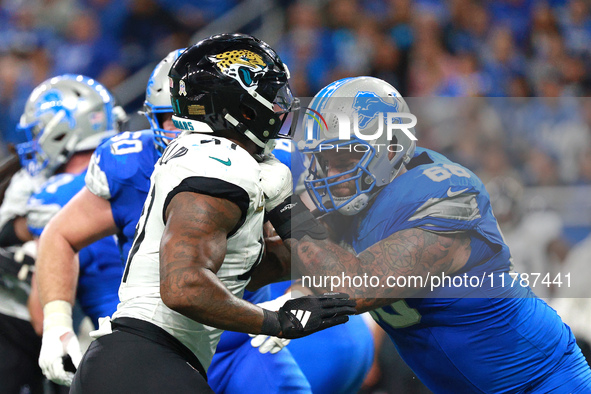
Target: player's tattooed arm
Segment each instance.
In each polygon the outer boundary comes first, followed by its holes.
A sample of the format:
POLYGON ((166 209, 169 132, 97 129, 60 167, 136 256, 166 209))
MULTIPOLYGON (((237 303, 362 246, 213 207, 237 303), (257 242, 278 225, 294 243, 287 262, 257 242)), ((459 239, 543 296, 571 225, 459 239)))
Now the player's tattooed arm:
POLYGON ((281 239, 276 233, 271 224, 267 222, 264 227, 265 254, 262 260, 251 272, 251 279, 246 289, 250 291, 255 291, 260 288, 271 283, 282 281, 290 279, 291 265, 291 254, 281 239))
MULTIPOLYGON (((450 275, 456 272, 466 264, 471 251, 469 234, 459 232, 447 235, 430 232, 416 228, 396 232, 357 255, 332 242, 313 240, 307 236, 298 241, 291 239, 287 242, 291 249, 292 255, 302 275, 321 277, 329 277, 346 275, 351 276, 368 277, 375 276, 381 279, 379 287, 345 287, 312 289, 317 292, 329 290, 348 293, 353 298, 357 300, 357 309, 360 313, 390 304, 396 299, 412 297, 422 288, 388 286, 385 281, 387 277, 412 276, 420 276, 425 280, 428 274, 431 276, 443 273, 450 275)), ((327 285, 332 285, 329 278, 327 285)))
POLYGON ((261 308, 234 296, 223 284, 216 275, 224 260, 227 244, 227 236, 240 221, 241 211, 236 204, 228 200, 190 192, 181 192, 173 197, 166 210, 166 226, 160 245, 160 291, 163 302, 172 309, 198 322, 223 329, 242 332, 259 333, 264 316, 261 308))

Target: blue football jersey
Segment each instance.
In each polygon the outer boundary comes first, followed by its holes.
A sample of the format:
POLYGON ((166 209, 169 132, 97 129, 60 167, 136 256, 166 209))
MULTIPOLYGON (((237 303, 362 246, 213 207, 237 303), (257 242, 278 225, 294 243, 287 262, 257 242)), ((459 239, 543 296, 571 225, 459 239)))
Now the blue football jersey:
POLYGON ((471 237, 471 254, 465 267, 454 275, 481 276, 487 274, 481 287, 455 288, 451 286, 422 290, 421 298, 401 300, 372 312, 372 316, 391 338, 404 360, 430 389, 438 393, 479 392, 485 393, 521 392, 543 381, 556 367, 563 357, 578 350, 571 331, 545 302, 535 296, 529 287, 511 286, 510 252, 505 244, 490 206, 489 195, 476 175, 467 169, 430 150, 417 148, 415 155, 407 166, 408 171, 397 177, 378 194, 372 204, 357 217, 348 241, 358 253, 398 231, 413 228, 440 233, 467 232, 471 237), (501 286, 500 275, 506 275, 505 286, 501 286), (494 273, 494 282, 485 280, 490 273, 494 273))
POLYGON ((132 132, 125 132, 113 137, 102 144, 96 149, 90 164, 86 180, 86 184, 90 191, 97 195, 110 201, 113 218, 119 230, 117 235, 122 254, 125 263, 134 238, 136 226, 150 187, 150 178, 155 164, 159 157, 154 146, 152 130, 132 132))
MULTIPOLYGON (((123 268, 118 247, 113 237, 106 237, 80 250, 79 255, 80 272, 77 293, 77 299, 85 314, 91 318, 96 327, 98 323, 98 318, 110 315, 119 302, 117 294, 121 279, 123 268)), ((60 174, 50 177, 38 192, 31 196, 28 202, 28 209, 27 222, 31 233, 36 236, 40 236, 43 229, 50 219, 78 192, 84 187, 85 172, 78 174, 60 174)))

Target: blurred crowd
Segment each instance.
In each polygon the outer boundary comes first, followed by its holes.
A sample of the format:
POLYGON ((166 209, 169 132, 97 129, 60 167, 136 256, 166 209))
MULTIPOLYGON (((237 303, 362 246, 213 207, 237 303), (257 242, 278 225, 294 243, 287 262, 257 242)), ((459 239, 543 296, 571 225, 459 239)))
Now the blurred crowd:
POLYGON ((110 90, 140 68, 158 62, 172 50, 186 46, 194 32, 235 5, 238 0, 201 0, 197 2, 189 0, 1 0, 0 5, 0 132, 5 143, 21 142, 25 136, 15 132, 15 127, 23 110, 25 102, 33 88, 49 77, 65 73, 81 74, 97 79, 110 90))
POLYGON ((303 96, 313 94, 328 81, 347 76, 370 74, 386 80, 396 86, 404 96, 501 96, 586 96, 590 88, 588 74, 591 50, 591 21, 588 2, 581 0, 511 0, 489 1, 457 0, 444 1, 430 0, 340 0, 327 2, 321 7, 318 2, 298 1, 287 8, 288 30, 279 48, 284 50, 284 57, 294 70, 297 77, 296 94, 303 96))
POLYGON ((282 46, 286 60, 296 71, 298 77, 297 94, 304 96, 317 91, 327 81, 347 76, 369 74, 382 78, 398 87, 402 94, 408 96, 512 96, 516 97, 537 96, 585 96, 589 91, 589 77, 586 73, 590 59, 591 21, 587 2, 580 0, 511 0, 489 1, 459 0, 442 1, 432 0, 340 0, 327 2, 325 6, 319 7, 317 2, 298 1, 287 8, 288 30, 282 46))
POLYGON ((312 96, 329 81, 349 76, 372 75, 388 81, 406 97, 446 97, 432 100, 417 99, 409 103, 411 111, 420 113, 418 128, 419 145, 442 151, 487 178, 511 171, 528 185, 591 184, 591 110, 591 102, 581 98, 591 93, 591 25, 590 3, 581 0, 549 1, 515 0, 485 1, 463 0, 440 1, 432 0, 339 0, 322 3, 307 1, 294 2, 287 9, 287 31, 277 48, 292 71, 294 92, 300 96, 312 96), (460 97, 494 97, 494 99, 464 99, 460 97))

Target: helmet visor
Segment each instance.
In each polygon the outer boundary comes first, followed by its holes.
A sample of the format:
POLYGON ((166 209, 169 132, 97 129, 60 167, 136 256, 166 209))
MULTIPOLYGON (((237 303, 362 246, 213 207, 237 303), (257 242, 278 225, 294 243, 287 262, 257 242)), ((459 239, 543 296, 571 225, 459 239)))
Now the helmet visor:
POLYGON ((288 85, 284 85, 278 92, 273 103, 273 111, 279 118, 282 125, 277 137, 278 138, 286 138, 291 139, 293 137, 297 123, 294 119, 297 120, 300 107, 300 102, 298 98, 294 98, 288 85))

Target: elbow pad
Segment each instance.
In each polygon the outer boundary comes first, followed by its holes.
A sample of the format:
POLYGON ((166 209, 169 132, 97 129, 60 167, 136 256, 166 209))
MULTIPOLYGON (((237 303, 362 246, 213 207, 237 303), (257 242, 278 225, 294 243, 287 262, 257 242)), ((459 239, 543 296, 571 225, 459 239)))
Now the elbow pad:
POLYGON ((321 240, 328 238, 328 233, 326 229, 313 215, 297 195, 292 195, 286 199, 276 207, 268 213, 267 217, 283 241, 292 238, 298 240, 307 235, 314 239, 321 240))

